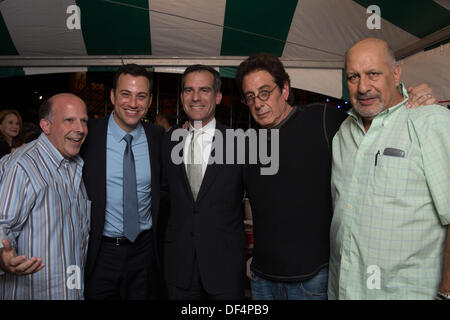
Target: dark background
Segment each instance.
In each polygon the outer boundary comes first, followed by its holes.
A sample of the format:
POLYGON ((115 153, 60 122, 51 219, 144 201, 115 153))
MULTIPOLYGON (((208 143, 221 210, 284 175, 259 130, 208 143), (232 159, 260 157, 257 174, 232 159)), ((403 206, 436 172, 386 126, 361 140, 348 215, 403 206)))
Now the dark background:
MULTIPOLYGON (((4 78, 0 78, 0 90, 1 94, 0 105, 0 110, 7 109, 16 109, 21 115, 24 122, 32 122, 38 124, 38 110, 43 101, 54 94, 62 92, 71 92, 80 96, 87 104, 89 117, 100 117, 108 114, 114 109, 109 98, 114 72, 88 72, 84 73, 69 73, 32 75, 4 78)), ((181 74, 153 73, 153 100, 145 121, 153 122, 156 114, 162 112, 168 114, 171 125, 182 124, 186 119, 179 97, 181 82, 181 74)), ((222 89, 223 97, 222 102, 216 109, 216 118, 221 122, 233 128, 240 128, 245 129, 255 126, 247 107, 241 103, 241 98, 234 79, 222 78, 222 89)), ((322 102, 348 111, 351 107, 345 101, 298 89, 292 89, 295 99, 295 105, 306 104, 316 102, 322 102)))

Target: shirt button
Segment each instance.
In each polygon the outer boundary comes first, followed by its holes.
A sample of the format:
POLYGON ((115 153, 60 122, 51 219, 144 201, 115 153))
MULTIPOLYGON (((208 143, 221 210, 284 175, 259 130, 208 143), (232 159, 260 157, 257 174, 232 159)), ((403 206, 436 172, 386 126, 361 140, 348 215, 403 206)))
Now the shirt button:
POLYGON ((346 236, 349 236, 350 234, 347 230, 345 233, 346 236))
POLYGON ((348 204, 348 208, 350 208, 351 210, 352 206, 351 204, 350 204, 348 204))
POLYGON ((353 180, 356 184, 358 181, 358 179, 357 178, 353 178, 353 180))
POLYGON ((348 261, 349 260, 347 256, 344 256, 345 261, 348 261))

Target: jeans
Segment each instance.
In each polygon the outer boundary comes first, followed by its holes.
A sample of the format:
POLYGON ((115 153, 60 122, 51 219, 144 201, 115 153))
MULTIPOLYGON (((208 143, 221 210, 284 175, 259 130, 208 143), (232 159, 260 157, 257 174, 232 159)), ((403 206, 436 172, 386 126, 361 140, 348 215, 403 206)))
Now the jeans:
POLYGON ((254 300, 327 300, 328 268, 325 267, 318 272, 313 278, 303 281, 291 282, 280 282, 267 280, 252 274, 251 284, 252 298, 254 300))

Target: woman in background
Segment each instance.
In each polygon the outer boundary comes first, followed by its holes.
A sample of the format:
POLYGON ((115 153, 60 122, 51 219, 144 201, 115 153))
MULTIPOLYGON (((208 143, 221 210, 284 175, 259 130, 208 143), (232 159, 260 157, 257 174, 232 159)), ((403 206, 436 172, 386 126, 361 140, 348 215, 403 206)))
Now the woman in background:
POLYGON ((16 148, 22 145, 23 141, 21 137, 22 121, 19 113, 15 110, 4 110, 0 112, 0 158, 6 154, 10 153, 12 148, 16 148))

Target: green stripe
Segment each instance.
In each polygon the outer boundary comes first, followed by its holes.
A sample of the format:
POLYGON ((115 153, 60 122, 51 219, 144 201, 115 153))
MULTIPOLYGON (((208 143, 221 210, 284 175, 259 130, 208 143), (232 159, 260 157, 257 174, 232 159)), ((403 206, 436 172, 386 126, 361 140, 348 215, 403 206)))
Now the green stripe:
POLYGON ((114 66, 108 67, 103 67, 89 66, 88 68, 88 72, 113 72, 115 73, 118 69, 120 67, 112 67, 114 66))
POLYGON ((228 0, 226 4, 223 35, 222 38, 221 55, 241 55, 246 56, 260 52, 266 52, 281 56, 283 52, 288 34, 298 1, 296 0, 286 0, 277 3, 272 0, 228 0))
POLYGON ((235 67, 220 67, 219 70, 220 76, 226 78, 235 78, 237 70, 237 68, 235 67))
POLYGON ((0 11, 0 55, 18 55, 18 53, 12 40, 10 36, 2 15, 0 11))
POLYGON ((113 2, 120 2, 119 4, 101 0, 76 0, 77 5, 81 8, 81 22, 84 39, 88 55, 151 55, 150 27, 148 4, 148 0, 117 0, 113 2))
POLYGON ((381 17, 417 37, 422 38, 436 31, 440 30, 448 25, 450 21, 450 12, 433 1, 429 0, 412 0, 404 1, 382 0, 353 0, 357 3, 366 8, 372 5, 376 5, 380 7, 380 13, 381 17))
POLYGON ((13 77, 20 76, 24 76, 25 74, 25 73, 22 68, 18 67, 1 67, 0 70, 0 78, 13 77))

